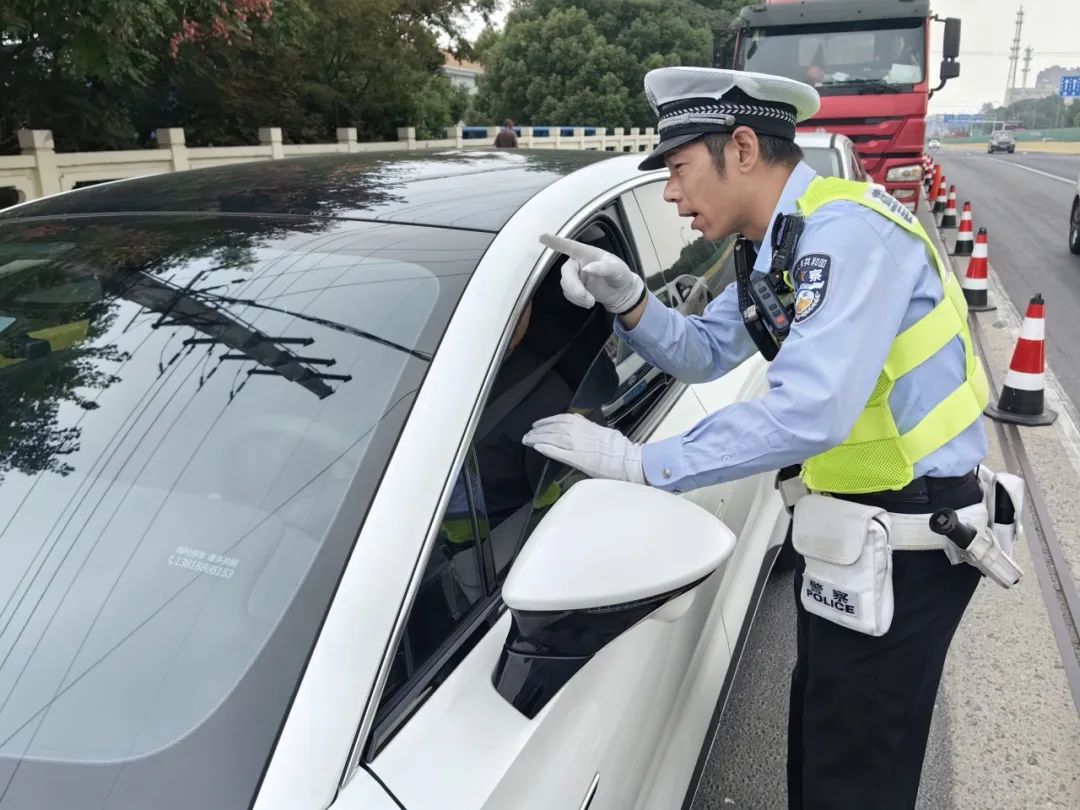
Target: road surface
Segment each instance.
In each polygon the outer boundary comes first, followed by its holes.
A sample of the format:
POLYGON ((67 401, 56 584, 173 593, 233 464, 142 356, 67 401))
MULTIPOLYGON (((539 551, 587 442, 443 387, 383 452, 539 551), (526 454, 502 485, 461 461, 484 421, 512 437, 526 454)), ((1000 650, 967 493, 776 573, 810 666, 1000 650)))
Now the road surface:
POLYGON ((1080 170, 1080 156, 987 154, 983 152, 941 151, 935 155, 943 167, 948 183, 957 186, 958 207, 967 199, 972 203, 974 228, 987 227, 990 259, 1018 311, 1023 314, 1030 298, 1041 291, 1047 303, 1047 360, 1075 406, 1080 400, 1080 255, 1070 254, 1067 243, 1069 215, 1080 170))

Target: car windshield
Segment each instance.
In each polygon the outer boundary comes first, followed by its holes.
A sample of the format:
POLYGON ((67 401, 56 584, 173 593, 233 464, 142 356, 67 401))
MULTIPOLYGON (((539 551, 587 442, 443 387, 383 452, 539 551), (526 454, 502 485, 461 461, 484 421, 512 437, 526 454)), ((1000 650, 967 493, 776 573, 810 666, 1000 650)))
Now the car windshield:
POLYGON ((821 176, 842 176, 840 166, 839 156, 836 150, 825 147, 808 147, 802 146, 803 160, 821 176))
POLYGON ((835 95, 910 91, 913 86, 923 81, 925 56, 924 33, 920 20, 876 21, 816 26, 788 26, 752 29, 742 39, 740 61, 745 70, 782 75, 814 85, 822 95, 835 95))
POLYGON ((469 231, 325 219, 167 215, 8 220, 0 224, 0 549, 0 807, 135 808, 249 807, 334 590, 387 460, 461 291, 493 235, 469 231))

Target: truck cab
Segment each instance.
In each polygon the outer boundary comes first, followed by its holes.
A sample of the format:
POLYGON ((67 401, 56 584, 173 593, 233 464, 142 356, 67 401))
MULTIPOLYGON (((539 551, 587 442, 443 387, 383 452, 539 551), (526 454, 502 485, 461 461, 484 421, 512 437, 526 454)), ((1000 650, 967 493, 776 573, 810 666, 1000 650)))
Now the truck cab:
MULTIPOLYGON (((928 101, 933 91, 927 66, 931 17, 928 0, 816 0, 812 2, 772 1, 744 7, 725 37, 725 45, 717 51, 716 65, 785 76, 813 85, 821 96, 821 108, 816 117, 799 125, 802 130, 825 130, 843 133, 853 141, 869 175, 913 211, 918 205, 928 101)), ((958 51, 959 21, 947 26, 946 66, 941 77, 958 75, 959 66, 949 54, 951 45, 958 51)))

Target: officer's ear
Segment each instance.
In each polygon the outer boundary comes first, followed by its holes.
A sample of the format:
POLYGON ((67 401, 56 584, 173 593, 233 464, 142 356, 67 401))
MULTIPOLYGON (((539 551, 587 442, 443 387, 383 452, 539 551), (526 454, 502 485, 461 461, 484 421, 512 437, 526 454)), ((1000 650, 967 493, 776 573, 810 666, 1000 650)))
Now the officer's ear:
POLYGON ((747 126, 740 126, 735 129, 731 136, 731 143, 734 147, 737 159, 736 163, 738 170, 742 173, 748 173, 754 169, 758 163, 760 145, 756 132, 747 126))

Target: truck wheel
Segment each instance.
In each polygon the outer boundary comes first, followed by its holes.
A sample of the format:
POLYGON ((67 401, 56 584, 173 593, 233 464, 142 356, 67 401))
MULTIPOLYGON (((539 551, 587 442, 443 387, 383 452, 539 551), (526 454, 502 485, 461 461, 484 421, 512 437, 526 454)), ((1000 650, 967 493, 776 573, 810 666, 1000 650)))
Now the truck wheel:
POLYGON ((1070 251, 1074 254, 1080 255, 1080 195, 1073 202, 1070 220, 1070 228, 1069 245, 1070 251))

